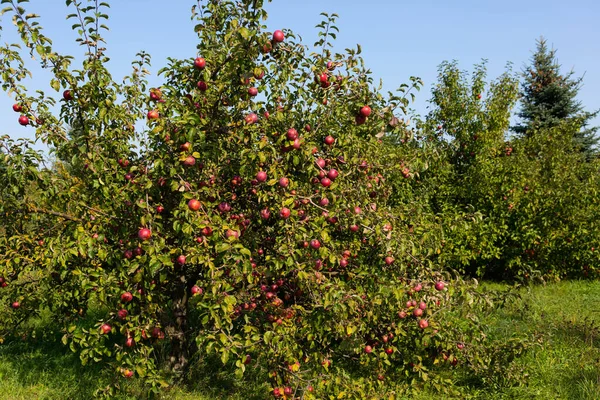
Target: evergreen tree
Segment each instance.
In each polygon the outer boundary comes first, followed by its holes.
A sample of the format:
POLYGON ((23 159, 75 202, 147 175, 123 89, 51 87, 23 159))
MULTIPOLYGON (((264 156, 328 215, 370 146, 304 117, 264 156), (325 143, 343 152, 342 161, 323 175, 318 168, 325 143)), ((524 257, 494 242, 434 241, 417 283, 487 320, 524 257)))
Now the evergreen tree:
POLYGON ((545 38, 540 38, 537 42, 537 48, 532 58, 531 63, 523 72, 524 81, 521 88, 522 102, 521 110, 518 115, 522 120, 517 126, 513 127, 513 131, 523 136, 528 136, 539 130, 557 126, 562 122, 568 121, 580 126, 574 137, 574 148, 584 152, 589 158, 598 153, 596 147, 599 139, 595 134, 599 127, 589 127, 589 121, 599 113, 584 111, 581 102, 575 100, 582 83, 583 77, 573 78, 573 70, 564 76, 560 72, 560 66, 556 60, 556 49, 548 49, 545 38))

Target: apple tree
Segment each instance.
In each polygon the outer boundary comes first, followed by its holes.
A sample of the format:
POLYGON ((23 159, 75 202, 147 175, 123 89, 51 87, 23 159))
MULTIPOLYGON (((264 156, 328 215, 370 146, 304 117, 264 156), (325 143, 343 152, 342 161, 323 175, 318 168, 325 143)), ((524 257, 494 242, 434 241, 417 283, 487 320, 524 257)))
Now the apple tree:
MULTIPOLYGON (((0 249, 1 296, 3 307, 2 334, 7 338, 28 326, 21 323, 50 310, 64 341, 85 363, 102 363, 125 379, 142 378, 154 392, 185 376, 196 360, 215 356, 241 379, 248 368, 268 370, 272 395, 282 398, 342 396, 399 395, 417 381, 441 391, 452 367, 484 373, 487 350, 492 345, 474 312, 493 306, 493 300, 436 261, 443 237, 438 220, 411 193, 410 180, 428 167, 416 148, 392 146, 389 139, 406 134, 408 127, 398 122, 405 112, 408 90, 421 85, 417 79, 386 96, 379 92, 360 55, 360 48, 334 53, 332 42, 336 36, 335 15, 324 15, 318 42, 310 50, 290 30, 267 31, 262 0, 207 1, 192 8, 199 42, 188 60, 171 59, 160 72, 161 86, 148 85, 149 55, 141 52, 132 64, 132 73, 119 82, 109 73, 102 34, 108 17, 108 3, 65 0, 73 12, 68 17, 86 55, 78 68, 73 57, 59 54, 23 0, 2 0, 4 18, 11 15, 25 47, 8 45, 0 49, 0 68, 4 90, 15 99, 17 124, 34 126, 37 140, 47 145, 55 160, 46 166, 37 153, 3 139, 0 159, 3 198, 0 249), (23 80, 30 72, 23 58, 29 53, 54 76, 49 84, 59 96, 26 89, 23 80)), ((120 384, 118 379, 105 393, 113 394, 120 384)))

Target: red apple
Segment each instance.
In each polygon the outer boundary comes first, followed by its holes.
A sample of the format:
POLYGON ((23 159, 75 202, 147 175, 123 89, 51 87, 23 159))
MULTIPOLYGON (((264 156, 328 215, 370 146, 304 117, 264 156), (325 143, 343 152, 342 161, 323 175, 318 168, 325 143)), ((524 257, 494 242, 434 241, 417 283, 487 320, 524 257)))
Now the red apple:
POLYGON ((188 202, 188 206, 191 211, 198 211, 201 207, 201 202, 196 199, 190 199, 188 202))
POLYGON ((129 292, 124 292, 121 296, 121 301, 125 302, 129 302, 132 301, 133 297, 131 293, 129 292))
POLYGON ((327 187, 331 186, 332 182, 329 178, 325 177, 321 179, 320 182, 322 186, 327 187))
POLYGON ((364 351, 365 353, 370 354, 371 354, 373 350, 371 346, 370 345, 366 345, 368 346, 365 346, 364 351))
POLYGON ((22 110, 22 106, 19 104, 17 103, 12 106, 13 111, 17 112, 21 112, 22 110))
POLYGON ((329 135, 324 139, 324 143, 330 146, 334 144, 335 142, 335 138, 329 135))
POLYGON ((196 285, 194 285, 191 289, 192 296, 193 295, 201 295, 203 293, 203 289, 196 285))
POLYGON ((69 101, 73 99, 72 93, 71 90, 65 90, 63 93, 63 98, 67 101, 69 101))
POLYGON ((11 304, 11 305, 13 309, 18 309, 20 307, 20 303, 17 301, 16 301, 11 304))
POLYGON ((102 334, 106 334, 110 333, 112 329, 110 325, 106 323, 105 323, 101 325, 100 329, 102 334))
POLYGON ((287 139, 291 141, 296 140, 298 137, 298 132, 293 128, 289 128, 286 134, 287 139))
POLYGON ((120 309, 117 314, 118 314, 119 319, 123 320, 127 317, 128 313, 129 312, 125 309, 120 309))
POLYGON ((256 176, 256 180, 259 182, 265 182, 267 179, 267 173, 264 171, 259 171, 256 176))
POLYGON ((427 328, 429 325, 427 320, 424 319, 420 319, 418 323, 419 328, 423 329, 423 330, 427 328))
POLYGON ((282 208, 280 212, 280 217, 284 219, 290 218, 291 212, 288 208, 282 208))
POLYGON ((158 111, 154 110, 152 110, 147 113, 147 118, 150 120, 158 119, 159 117, 159 115, 158 111))
POLYGON ((23 115, 21 115, 18 120, 19 124, 23 126, 27 126, 29 123, 29 118, 27 116, 23 115))
POLYGON ((157 207, 156 205, 156 212, 160 214, 160 213, 164 212, 164 207, 162 205, 158 205, 157 207))
POLYGON ((134 375, 134 372, 132 370, 128 369, 124 369, 123 371, 123 375, 124 377, 129 379, 130 378, 134 375))
POLYGON ((330 169, 327 173, 327 177, 332 180, 334 180, 338 177, 339 173, 336 169, 330 169))
POLYGON ((310 242, 310 247, 316 250, 317 248, 318 250, 321 246, 321 243, 316 239, 312 239, 310 242))
POLYGON ((179 255, 176 260, 177 264, 182 265, 184 265, 186 262, 186 256, 184 255, 179 255))
POLYGON ((206 61, 205 59, 201 57, 197 57, 194 61, 194 67, 195 67, 199 69, 204 69, 206 65, 206 61))
POLYGON ((279 185, 284 188, 288 187, 289 183, 289 179, 286 177, 281 177, 279 180, 279 185))
POLYGON ((280 30, 276 30, 273 34, 273 41, 277 43, 279 43, 283 42, 285 37, 283 32, 280 30))
POLYGON ((130 337, 128 337, 125 342, 125 346, 130 348, 134 346, 135 345, 135 341, 134 338, 130 337))
POLYGON ((198 89, 201 91, 206 91, 208 87, 206 82, 202 81, 199 81, 197 84, 198 89))
POLYGON ((196 162, 196 159, 191 155, 190 155, 186 157, 182 163, 186 166, 194 166, 196 162))
POLYGON ((443 290, 445 286, 444 282, 440 281, 435 283, 435 288, 437 291, 441 291, 443 290))
POLYGON ((362 117, 366 117, 370 116, 371 112, 371 108, 368 106, 363 106, 360 110, 360 115, 364 116, 362 117))
POLYGON ((248 94, 253 97, 258 95, 258 89, 256 87, 252 87, 248 89, 248 94))
POLYGON ((138 231, 138 238, 143 241, 146 241, 150 239, 151 235, 151 230, 147 228, 143 228, 138 231))
POLYGON ((384 259, 386 265, 390 265, 393 264, 394 260, 394 258, 390 256, 385 257, 385 261, 384 259))
POLYGON ((258 122, 258 117, 255 113, 251 113, 245 116, 245 122, 250 125, 255 123, 258 122))

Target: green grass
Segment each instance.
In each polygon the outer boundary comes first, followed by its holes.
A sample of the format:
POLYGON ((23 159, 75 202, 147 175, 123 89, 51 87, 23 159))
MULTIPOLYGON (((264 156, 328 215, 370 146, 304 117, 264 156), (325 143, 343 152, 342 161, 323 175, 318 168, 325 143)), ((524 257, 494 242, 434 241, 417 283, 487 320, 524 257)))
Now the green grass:
MULTIPOLYGON (((462 386, 463 397, 479 399, 555 399, 600 400, 600 282, 573 281, 521 289, 522 300, 508 305, 501 310, 485 318, 495 337, 508 337, 525 334, 539 339, 539 345, 533 347, 517 361, 529 376, 524 386, 506 388, 462 386)), ((18 341, 0 345, 0 398, 8 400, 19 399, 90 399, 95 391, 112 384, 110 378, 94 367, 82 367, 77 356, 50 338, 45 338, 34 341, 18 341)), ((249 377, 257 383, 249 385, 236 381, 231 371, 224 371, 217 362, 204 364, 191 378, 191 386, 174 388, 162 396, 166 399, 186 400, 225 399, 259 399, 264 397, 266 389, 264 376, 249 377)), ((120 398, 140 398, 140 389, 133 380, 127 390, 131 395, 120 398)), ((423 393, 418 399, 445 398, 431 393, 423 393)), ((483 290, 504 287, 498 284, 484 284, 483 290)), ((457 378, 457 382, 469 382, 457 378)))

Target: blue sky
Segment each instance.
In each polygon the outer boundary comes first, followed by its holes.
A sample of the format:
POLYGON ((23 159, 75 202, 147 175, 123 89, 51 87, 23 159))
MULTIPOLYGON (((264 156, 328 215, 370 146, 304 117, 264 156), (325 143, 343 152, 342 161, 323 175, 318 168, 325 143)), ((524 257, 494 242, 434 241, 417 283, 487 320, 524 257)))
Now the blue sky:
MULTIPOLYGON (((458 60, 462 69, 469 69, 483 58, 488 59, 489 79, 504 72, 507 62, 512 62, 514 70, 520 70, 528 62, 537 40, 542 34, 555 49, 564 71, 574 70, 577 76, 586 75, 578 98, 589 111, 600 109, 600 67, 600 25, 597 20, 600 15, 600 2, 592 0, 573 0, 569 2, 554 0, 452 0, 420 0, 416 1, 382 0, 359 1, 351 0, 276 0, 265 5, 269 13, 268 26, 270 30, 287 28, 302 36, 307 45, 316 41, 317 30, 313 27, 321 21, 320 12, 337 13, 340 32, 335 48, 339 50, 361 44, 365 60, 375 77, 384 81, 384 89, 393 90, 414 75, 422 78, 426 85, 413 107, 422 115, 426 113, 431 84, 435 83, 438 65, 445 60, 458 60)), ((106 35, 113 76, 119 79, 129 72, 131 61, 139 50, 145 50, 152 55, 153 73, 163 66, 167 57, 194 58, 197 38, 192 29, 193 24, 189 17, 194 0, 109 0, 111 7, 109 24, 111 31, 106 35)), ((32 0, 24 7, 41 15, 41 22, 47 36, 53 39, 56 50, 69 54, 81 55, 83 50, 74 42, 75 36, 65 18, 69 11, 62 0, 32 0)), ((18 116, 10 109, 14 101, 3 92, 0 96, 0 135, 8 134, 14 137, 32 137, 34 129, 18 126, 18 116)), ((28 84, 30 88, 51 91, 48 86, 49 76, 34 66, 34 79, 28 84)), ((0 42, 16 42, 17 37, 9 18, 3 17, 0 42)))

